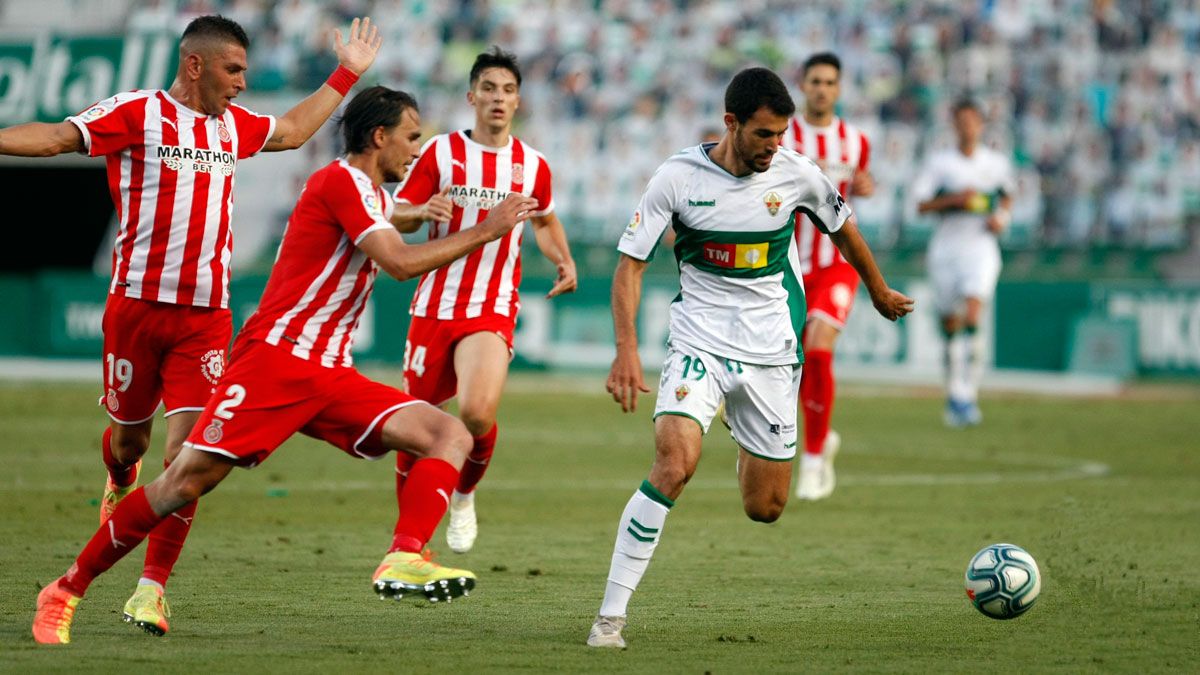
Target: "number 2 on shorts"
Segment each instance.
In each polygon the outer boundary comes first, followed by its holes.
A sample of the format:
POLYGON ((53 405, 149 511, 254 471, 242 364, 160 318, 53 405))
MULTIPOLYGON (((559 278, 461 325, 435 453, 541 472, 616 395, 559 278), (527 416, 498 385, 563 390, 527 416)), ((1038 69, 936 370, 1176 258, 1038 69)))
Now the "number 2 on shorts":
POLYGON ((231 420, 234 414, 233 408, 239 406, 244 400, 247 392, 243 386, 236 384, 232 384, 226 390, 226 398, 216 408, 213 414, 216 417, 226 420, 231 420))

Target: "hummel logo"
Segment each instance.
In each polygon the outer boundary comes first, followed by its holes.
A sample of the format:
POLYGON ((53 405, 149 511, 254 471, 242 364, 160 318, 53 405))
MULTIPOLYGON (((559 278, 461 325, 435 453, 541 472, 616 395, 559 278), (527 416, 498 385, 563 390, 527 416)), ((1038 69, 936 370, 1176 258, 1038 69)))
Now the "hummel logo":
POLYGON ((129 546, 119 541, 115 536, 115 530, 111 517, 107 522, 108 527, 114 550, 120 547, 127 547, 129 546))
POLYGON ((716 201, 715 199, 709 200, 696 200, 688 199, 688 205, 695 207, 715 207, 716 201))

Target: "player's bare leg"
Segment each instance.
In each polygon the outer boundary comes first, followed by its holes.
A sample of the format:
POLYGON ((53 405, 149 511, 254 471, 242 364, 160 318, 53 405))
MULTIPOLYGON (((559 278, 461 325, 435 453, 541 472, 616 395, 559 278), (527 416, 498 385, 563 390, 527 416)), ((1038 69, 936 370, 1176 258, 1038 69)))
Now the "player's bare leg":
MULTIPOLYGON (((165 519, 151 532, 148 539, 143 573, 133 594, 125 604, 122 615, 123 619, 156 636, 163 636, 169 629, 170 610, 165 598, 165 585, 179 557, 193 523, 198 503, 198 499, 185 505, 165 519)), ((167 416, 167 442, 163 467, 169 467, 182 450, 183 444, 200 415, 200 411, 183 411, 167 416)))
POLYGON ((833 353, 841 330, 819 316, 810 316, 804 335, 804 349, 806 358, 803 370, 800 397, 804 422, 804 450, 800 462, 800 474, 796 494, 799 499, 818 500, 830 496, 837 482, 832 463, 840 447, 840 435, 830 429, 835 387, 833 375, 833 353))
POLYGON ((418 457, 411 468, 400 495, 400 516, 396 525, 392 546, 373 575, 373 588, 381 599, 415 597, 433 602, 446 601, 468 594, 475 587, 476 577, 471 571, 445 567, 423 557, 421 553, 449 505, 450 495, 459 478, 459 470, 471 449, 472 439, 461 422, 452 416, 428 404, 419 403, 396 410, 384 423, 381 432, 383 446, 418 457))
POLYGON ((454 350, 454 366, 458 382, 459 416, 474 439, 472 450, 466 459, 450 504, 450 517, 446 532, 448 546, 455 552, 464 553, 472 549, 478 533, 474 497, 475 488, 485 473, 493 453, 498 432, 496 415, 508 371, 510 355, 505 339, 492 332, 479 332, 463 338, 454 350))
MULTIPOLYGON (((587 641, 588 646, 622 648, 626 646, 622 634, 629 600, 645 572, 660 539, 667 514, 696 470, 701 453, 702 429, 693 419, 677 415, 665 414, 655 419, 656 457, 648 478, 629 500, 620 519, 604 598, 587 641)), ((786 482, 783 487, 785 500, 790 484, 786 482)))
POLYGON ((788 461, 773 461, 756 456, 739 447, 738 476, 745 511, 748 517, 755 521, 768 523, 773 522, 780 517, 787 503, 792 474, 792 463, 788 461))
POLYGON ((134 424, 125 424, 112 420, 102 436, 102 447, 103 459, 107 469, 107 479, 100 505, 100 522, 102 523, 110 517, 119 501, 134 490, 137 486, 141 468, 141 459, 147 451, 150 443, 153 422, 153 418, 134 424))
POLYGON ((60 644, 70 642, 70 628, 75 609, 94 579, 106 571, 136 547, 160 523, 171 514, 214 488, 235 466, 225 458, 186 447, 167 470, 144 488, 138 488, 119 503, 111 518, 103 524, 88 542, 66 574, 45 588, 39 595, 33 626, 34 639, 43 644, 60 644))

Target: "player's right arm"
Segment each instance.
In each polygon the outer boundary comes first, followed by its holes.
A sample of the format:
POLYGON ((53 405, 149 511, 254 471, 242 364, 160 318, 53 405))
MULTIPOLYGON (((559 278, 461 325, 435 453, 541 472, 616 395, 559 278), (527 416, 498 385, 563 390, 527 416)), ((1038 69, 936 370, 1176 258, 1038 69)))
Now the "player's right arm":
POLYGON ((84 150, 84 140, 81 132, 73 123, 65 121, 57 123, 28 123, 0 130, 0 155, 32 157, 48 157, 70 152, 78 152, 84 150))
POLYGON ((449 197, 450 186, 448 184, 441 192, 433 196, 423 204, 417 205, 405 203, 397 203, 390 220, 392 224, 399 232, 406 233, 416 232, 426 222, 445 222, 451 219, 453 211, 453 204, 449 197))
POLYGON ((642 280, 647 263, 622 253, 614 273, 611 300, 615 334, 616 354, 606 384, 606 389, 621 406, 624 412, 633 412, 636 408, 637 396, 639 392, 649 393, 650 389, 646 385, 638 351, 638 341, 636 323, 642 291, 642 280))
POLYGON ((607 390, 626 413, 635 411, 638 392, 650 392, 645 383, 638 348, 636 321, 640 304, 643 275, 648 262, 652 259, 666 229, 672 223, 680 192, 675 169, 669 159, 652 177, 618 245, 620 256, 614 275, 611 299, 616 343, 616 354, 606 384, 607 390))
POLYGON ((390 276, 402 281, 413 278, 447 264, 494 240, 501 238, 527 217, 537 206, 536 199, 513 193, 490 211, 488 216, 476 226, 455 233, 445 237, 414 245, 406 244, 395 229, 381 229, 373 231, 356 244, 390 276))
POLYGON ((437 156, 437 148, 440 137, 435 136, 424 144, 416 161, 392 194, 396 203, 389 221, 399 231, 405 233, 415 232, 426 222, 449 222, 453 214, 453 204, 449 195, 452 184, 448 181, 438 190, 442 182, 437 156))
POLYGON ((943 184, 938 166, 940 155, 934 154, 927 162, 912 185, 912 189, 917 201, 917 209, 919 214, 937 213, 948 211, 960 211, 966 209, 968 203, 974 195, 974 191, 969 190, 953 193, 945 192, 940 190, 943 184))

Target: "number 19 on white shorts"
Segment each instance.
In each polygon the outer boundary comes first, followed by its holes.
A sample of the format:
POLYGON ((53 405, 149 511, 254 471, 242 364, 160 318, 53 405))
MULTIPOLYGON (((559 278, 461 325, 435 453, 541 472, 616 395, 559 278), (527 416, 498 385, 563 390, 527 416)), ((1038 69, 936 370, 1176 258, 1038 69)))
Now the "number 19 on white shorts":
POLYGON ((726 415, 733 439, 751 454, 773 461, 789 461, 796 455, 797 429, 797 402, 801 370, 790 365, 777 366, 748 364, 685 346, 671 345, 663 366, 654 416, 669 414, 688 417, 696 421, 706 434, 722 400, 726 401, 726 415))

